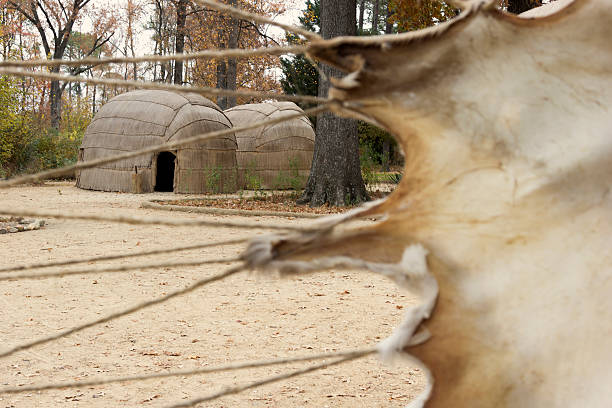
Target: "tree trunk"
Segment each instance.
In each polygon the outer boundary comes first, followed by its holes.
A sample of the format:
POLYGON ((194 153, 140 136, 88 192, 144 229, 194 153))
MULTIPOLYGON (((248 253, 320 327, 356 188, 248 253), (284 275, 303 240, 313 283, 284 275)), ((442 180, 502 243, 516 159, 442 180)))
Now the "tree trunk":
MULTIPOLYGON (((156 22, 157 26, 156 27, 157 34, 156 39, 156 47, 158 47, 158 55, 162 56, 165 54, 164 39, 164 29, 165 23, 164 8, 164 4, 159 0, 155 0, 157 15, 158 20, 156 22)), ((159 82, 166 82, 166 71, 167 65, 164 61, 159 64, 159 82)), ((154 73, 154 81, 155 79, 155 71, 154 73)))
MULTIPOLYGON (((132 65, 133 73, 133 80, 137 81, 138 79, 137 63, 135 62, 134 61, 132 65)), ((130 38, 131 48, 131 53, 133 58, 137 57, 136 56, 134 42, 133 35, 131 39, 130 38)))
POLYGON ((379 8, 379 4, 380 0, 374 0, 373 10, 372 19, 372 25, 371 34, 373 35, 377 35, 378 33, 379 12, 380 6, 379 8))
MULTIPOLYGON (((322 113, 317 118, 315 145, 313 161, 308 181, 304 192, 298 203, 318 206, 328 203, 332 205, 342 206, 368 200, 360 168, 357 124, 356 120, 339 118, 330 113, 322 113)), ((356 0, 321 0, 321 35, 326 39, 342 35, 355 35, 356 21, 356 0)), ((327 77, 341 77, 340 71, 322 64, 321 69, 327 77)), ((319 96, 326 97, 329 89, 329 83, 322 78, 319 82, 319 96)))
MULTIPOLYGON (((52 81, 50 85, 49 101, 50 107, 50 126, 54 129, 60 130, 59 129, 61 119, 62 101, 62 88, 59 81, 52 81)), ((56 66, 51 68, 51 73, 58 73, 60 68, 56 66)))
MULTIPOLYGON (((222 59, 218 59, 216 62, 216 73, 217 81, 216 88, 221 89, 227 89, 227 65, 226 60, 222 59)), ((218 96, 216 102, 219 107, 223 110, 227 109, 227 98, 224 96, 218 96)), ((226 48, 224 40, 224 31, 219 29, 218 34, 218 42, 219 40, 218 48, 222 49, 226 48)))
MULTIPOLYGON (((389 138, 385 137, 383 140, 382 149, 382 165, 383 171, 387 172, 390 171, 390 146, 391 142, 389 138)), ((388 1, 387 4, 386 20, 385 29, 385 34, 391 34, 393 31, 393 24, 389 21, 393 13, 391 7, 391 1, 388 1)))
MULTIPOLYGON (((237 87, 237 62, 235 58, 231 58, 227 60, 226 81, 226 90, 236 91, 237 87)), ((232 108, 237 105, 237 99, 235 95, 229 95, 225 97, 226 99, 226 109, 232 108)))
POLYGON ((359 33, 362 33, 363 31, 364 16, 365 0, 360 0, 359 13, 359 20, 358 27, 359 33))
POLYGON ((508 12, 516 14, 520 14, 521 13, 542 5, 542 0, 508 0, 508 12))
POLYGON ((383 171, 387 172, 390 171, 390 141, 388 137, 383 138, 382 151, 382 165, 383 171))
MULTIPOLYGON (((226 81, 226 89, 235 91, 237 88, 237 58, 228 58, 227 62, 226 81)), ((228 48, 233 49, 238 48, 239 35, 240 29, 240 20, 231 17, 229 24, 231 30, 229 35, 228 48)), ((237 105, 236 95, 226 96, 227 108, 233 107, 237 105)), ((237 0, 229 0, 228 4, 235 7, 237 4, 237 0)))
POLYGON ((92 96, 92 115, 95 115, 96 113, 96 97, 97 85, 93 85, 92 96))
MULTIPOLYGON (((62 18, 58 17, 61 14, 46 2, 37 2, 33 1, 10 1, 8 4, 17 11, 35 27, 39 34, 43 49, 47 58, 58 59, 62 59, 69 42, 73 27, 79 16, 80 10, 88 4, 90 0, 74 0, 72 6, 72 10, 69 12, 62 8, 63 12, 62 18), (45 21, 50 26, 46 29, 39 15, 39 9, 45 17, 45 21), (53 45, 53 51, 47 37, 49 33, 52 33, 54 38, 53 45), (65 19, 65 21, 59 21, 65 19)), ((58 81, 52 81, 49 96, 51 127, 59 130, 61 117, 63 88, 58 81)), ((59 67, 52 67, 51 73, 60 73, 59 67)))
MULTIPOLYGON (((130 12, 128 18, 128 23, 129 41, 131 53, 132 57, 135 58, 136 57, 134 40, 133 23, 134 25, 134 16, 132 12, 130 12)), ((137 63, 133 61, 132 65, 133 75, 133 80, 138 80, 137 73, 137 63)))
MULTIPOLYGON (((236 58, 229 58, 226 60, 217 60, 217 83, 216 87, 220 89, 233 90, 237 90, 237 62, 236 58)), ((238 47, 240 32, 240 20, 233 18, 229 18, 227 26, 231 28, 228 34, 227 41, 227 45, 229 49, 234 49, 238 47)), ((217 105, 223 110, 228 109, 237 105, 236 96, 219 96, 217 99, 217 105)), ((225 43, 224 39, 226 34, 226 30, 219 30, 218 34, 219 42, 218 48, 225 49, 225 43)), ((227 5, 236 6, 238 0, 229 0, 227 5)))
MULTIPOLYGON (((221 89, 226 89, 227 73, 227 66, 225 60, 217 60, 216 70, 217 82, 216 88, 221 89)), ((227 100, 226 96, 218 96, 216 101, 218 106, 223 110, 227 109, 227 100)))
POLYGON ((391 0, 388 0, 387 5, 386 23, 385 26, 385 34, 391 34, 393 31, 393 24, 390 20, 392 15, 393 15, 393 11, 391 7, 391 0))
MULTIPOLYGON (((184 53, 185 35, 186 16, 187 6, 187 0, 178 0, 176 7, 177 19, 177 27, 175 43, 175 53, 184 53)), ((183 61, 178 61, 178 59, 175 63, 174 72, 174 84, 181 85, 183 84, 183 61)))

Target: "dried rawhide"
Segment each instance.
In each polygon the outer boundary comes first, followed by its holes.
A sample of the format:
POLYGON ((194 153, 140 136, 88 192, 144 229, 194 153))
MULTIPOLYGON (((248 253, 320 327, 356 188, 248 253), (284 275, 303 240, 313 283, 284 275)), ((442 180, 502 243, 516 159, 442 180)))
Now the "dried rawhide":
POLYGON ((395 134, 407 158, 401 185, 385 200, 331 221, 318 233, 264 238, 254 242, 245 257, 254 266, 283 273, 301 273, 329 267, 361 268, 385 274, 421 294, 424 303, 409 313, 395 334, 379 346, 384 355, 407 353, 421 360, 433 377, 432 385, 413 406, 445 407, 612 407, 612 140, 612 0, 557 1, 518 18, 496 9, 495 2, 472 2, 456 19, 433 28, 406 34, 367 38, 340 38, 311 44, 310 55, 350 73, 336 83, 331 96, 344 103, 337 113, 368 119, 395 134), (369 214, 385 214, 383 220, 369 227, 350 229, 346 221, 369 214))

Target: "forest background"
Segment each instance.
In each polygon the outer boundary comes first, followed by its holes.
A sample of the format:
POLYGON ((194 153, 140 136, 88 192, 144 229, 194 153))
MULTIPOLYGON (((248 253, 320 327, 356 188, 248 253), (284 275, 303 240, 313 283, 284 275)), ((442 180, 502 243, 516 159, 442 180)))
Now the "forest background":
MULTIPOLYGON (((165 55, 216 48, 252 48, 300 42, 297 37, 282 34, 264 25, 232 18, 188 0, 122 0, 110 2, 97 0, 0 0, 0 59, 5 60, 25 60, 42 58, 75 60, 88 56, 135 56, 141 54, 165 55)), ((118 87, 0 76, 0 178, 68 165, 76 161, 83 134, 96 111, 111 98, 130 89, 118 87)), ((312 63, 302 56, 277 57, 266 56, 243 59, 205 59, 182 62, 116 64, 50 68, 51 71, 96 78, 146 80, 184 85, 205 86, 233 90, 238 89, 282 92, 292 94, 317 95, 318 71, 312 63)), ((443 1, 428 0, 357 0, 357 35, 392 34, 434 25, 453 17, 459 12, 443 1)), ((223 0, 228 4, 254 12, 301 25, 313 31, 319 31, 319 0, 223 0)), ((359 123, 359 134, 362 171, 369 172, 376 165, 387 171, 393 165, 401 165, 401 156, 392 139, 386 132, 366 123, 359 123)), ((513 12, 519 12, 540 4, 539 0, 500 0, 502 6, 513 12)), ((240 104, 262 102, 256 98, 218 97, 216 103, 223 109, 240 104)))

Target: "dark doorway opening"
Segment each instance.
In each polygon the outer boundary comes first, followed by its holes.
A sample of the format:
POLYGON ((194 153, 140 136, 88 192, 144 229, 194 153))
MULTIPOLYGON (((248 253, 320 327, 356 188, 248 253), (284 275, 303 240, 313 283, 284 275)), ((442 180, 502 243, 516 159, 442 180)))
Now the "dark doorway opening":
POLYGON ((174 177, 175 167, 175 161, 176 155, 170 152, 160 152, 157 158, 156 175, 155 191, 162 192, 172 192, 173 190, 174 177))

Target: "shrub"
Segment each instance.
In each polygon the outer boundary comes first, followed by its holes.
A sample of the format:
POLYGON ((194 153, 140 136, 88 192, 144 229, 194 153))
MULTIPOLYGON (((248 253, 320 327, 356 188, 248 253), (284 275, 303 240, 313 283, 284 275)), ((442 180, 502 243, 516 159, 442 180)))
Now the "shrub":
POLYGON ((379 155, 370 145, 366 144, 360 149, 360 161, 362 177, 366 185, 371 185, 377 183, 376 174, 376 170, 380 163, 379 159, 379 155))
POLYGON ((211 193, 216 194, 220 193, 222 190, 221 182, 221 178, 222 170, 220 166, 216 166, 209 169, 206 175, 206 185, 208 189, 211 193))
POLYGON ((257 193, 261 191, 262 187, 262 181, 261 177, 257 174, 256 167, 256 163, 254 160, 249 163, 244 171, 245 185, 247 190, 253 190, 257 193))
POLYGON ((8 177, 25 170, 26 167, 32 153, 31 146, 33 139, 32 122, 29 114, 21 112, 20 107, 20 91, 16 86, 13 79, 4 76, 0 78, 0 177, 8 177))
POLYGON ((79 100, 72 104, 64 104, 63 113, 60 130, 49 128, 42 124, 36 124, 33 112, 22 111, 23 96, 13 79, 6 77, 0 77, 0 177, 8 177, 23 172, 35 172, 47 169, 69 165, 76 162, 83 135, 87 126, 91 120, 90 105, 86 100, 79 100))
POLYGON ((400 149, 395 139, 387 132, 371 124, 360 121, 358 125, 359 141, 360 150, 363 154, 364 149, 369 148, 371 152, 373 152, 372 158, 376 164, 383 164, 383 145, 386 140, 389 144, 389 165, 399 165, 403 164, 403 158, 400 152, 400 149))

